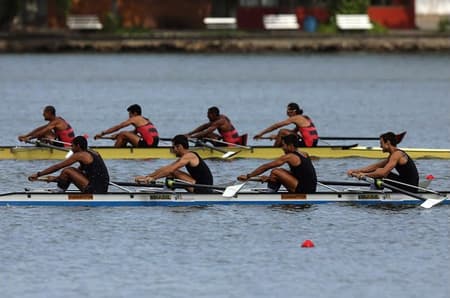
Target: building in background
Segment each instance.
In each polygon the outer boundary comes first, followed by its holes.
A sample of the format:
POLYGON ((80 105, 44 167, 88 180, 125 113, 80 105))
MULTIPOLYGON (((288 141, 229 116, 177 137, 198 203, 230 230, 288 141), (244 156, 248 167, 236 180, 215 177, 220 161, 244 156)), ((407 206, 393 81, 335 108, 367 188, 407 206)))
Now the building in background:
POLYGON ((419 29, 426 30, 436 30, 438 26, 440 21, 446 20, 450 23, 450 0, 416 0, 416 8, 415 12, 416 24, 419 29))
MULTIPOLYGON (((60 29, 66 29, 67 15, 96 15, 103 24, 118 24, 125 28, 164 29, 201 29, 205 28, 203 21, 205 17, 231 17, 236 18, 238 29, 247 30, 263 30, 263 16, 267 14, 295 14, 300 25, 310 16, 314 17, 319 23, 328 23, 333 15, 339 0, 188 0, 50 0, 3 0, 0 9, 0 30, 6 31, 13 30, 32 30, 37 28, 60 29)), ((436 29, 436 24, 442 17, 450 15, 450 0, 366 0, 369 5, 366 12, 373 21, 391 29, 413 29, 417 27, 424 29, 436 29)))

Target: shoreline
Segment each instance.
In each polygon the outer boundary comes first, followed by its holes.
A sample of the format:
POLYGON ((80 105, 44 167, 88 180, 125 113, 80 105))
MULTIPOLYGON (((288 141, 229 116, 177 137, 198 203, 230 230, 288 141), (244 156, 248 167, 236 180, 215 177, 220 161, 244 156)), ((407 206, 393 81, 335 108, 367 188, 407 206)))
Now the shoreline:
POLYGON ((111 34, 99 32, 90 33, 68 31, 54 32, 14 33, 0 33, 0 53, 41 53, 86 52, 115 53, 143 52, 156 53, 311 53, 356 52, 398 53, 406 52, 411 53, 433 52, 450 53, 450 33, 434 33, 419 31, 400 31, 383 34, 359 33, 348 32, 337 34, 331 34, 307 33, 295 31, 268 31, 258 32, 213 30, 211 31, 154 31, 143 34, 111 34))

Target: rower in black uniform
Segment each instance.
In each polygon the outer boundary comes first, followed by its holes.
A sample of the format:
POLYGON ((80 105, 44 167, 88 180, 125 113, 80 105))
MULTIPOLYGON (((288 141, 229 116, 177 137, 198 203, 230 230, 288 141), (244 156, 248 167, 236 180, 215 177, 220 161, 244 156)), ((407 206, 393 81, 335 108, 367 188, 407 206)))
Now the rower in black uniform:
MULTIPOLYGON (((177 135, 172 140, 172 150, 178 158, 177 160, 170 164, 162 167, 147 175, 135 177, 135 181, 139 183, 151 183, 157 179, 166 177, 171 178, 179 179, 187 182, 193 184, 213 185, 213 177, 208 166, 198 154, 189 150, 188 138, 184 135, 177 135), (186 168, 187 172, 181 171, 182 166, 186 168)), ((189 192, 201 193, 210 193, 211 189, 207 188, 195 187, 196 188, 187 188, 189 192)))
POLYGON ((107 193, 109 182, 109 176, 107 168, 101 156, 96 152, 88 149, 88 144, 86 139, 82 136, 76 136, 72 142, 72 148, 73 154, 63 161, 36 173, 28 177, 29 181, 34 181, 41 177, 63 169, 59 176, 47 176, 46 179, 49 182, 57 182, 59 191, 66 191, 72 182, 84 193, 107 193), (81 165, 77 168, 69 166, 77 162, 81 165))
POLYGON ((254 170, 247 174, 238 176, 238 180, 245 181, 263 173, 271 168, 272 170, 269 176, 261 176, 257 179, 268 183, 268 188, 277 192, 282 184, 290 193, 315 193, 317 185, 317 176, 312 162, 307 153, 298 151, 299 143, 298 136, 291 134, 282 137, 282 147, 285 154, 275 160, 260 166, 254 170), (284 164, 288 164, 290 171, 279 167, 284 164))
POLYGON ((393 182, 389 182, 390 185, 412 192, 418 192, 419 176, 417 168, 414 162, 408 154, 401 149, 397 148, 398 140, 397 136, 392 132, 388 132, 380 136, 380 146, 383 152, 389 153, 389 156, 385 159, 381 161, 359 169, 351 169, 346 172, 350 176, 354 176, 360 179, 365 177, 378 178, 386 178, 403 183, 401 184, 393 182), (394 168, 397 173, 393 172, 394 168))

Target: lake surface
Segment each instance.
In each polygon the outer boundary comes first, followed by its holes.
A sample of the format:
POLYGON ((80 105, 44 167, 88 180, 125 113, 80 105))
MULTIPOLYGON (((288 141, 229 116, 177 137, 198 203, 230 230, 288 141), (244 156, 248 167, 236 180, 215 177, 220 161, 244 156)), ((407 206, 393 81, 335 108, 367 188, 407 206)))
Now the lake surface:
MULTIPOLYGON (((420 208, 394 209, 325 205, 302 209, 224 206, 201 208, 0 208, 0 289, 4 297, 170 297, 381 297, 448 297, 450 276, 449 261, 449 224, 450 208, 442 206, 426 210, 420 208), (309 249, 299 248, 304 239, 312 239, 317 246, 309 249)), ((405 147, 450 148, 450 55, 384 55, 362 54, 322 55, 208 55, 86 54, 34 55, 0 55, 0 145, 18 145, 17 136, 43 124, 42 108, 50 103, 72 125, 78 134, 89 134, 90 145, 108 145, 109 141, 94 141, 91 136, 127 118, 127 106, 138 102, 143 108, 143 114, 153 121, 164 138, 184 133, 207 121, 206 109, 215 105, 230 118, 241 133, 249 133, 250 144, 269 144, 251 140, 252 136, 269 125, 285 118, 285 107, 290 102, 297 102, 314 121, 322 136, 376 136, 387 131, 408 131, 401 145, 405 147)), ((0 161, 0 192, 43 186, 26 180, 27 175, 52 165, 55 161, 0 161)), ((148 161, 106 161, 113 180, 129 180, 170 162, 166 160, 148 161)), ((232 162, 208 161, 217 183, 232 183, 239 174, 246 173, 266 160, 237 160, 232 162)), ((314 161, 319 178, 326 180, 345 180, 345 170, 374 162, 367 159, 322 160, 314 161)), ((417 160, 421 178, 432 173, 436 178, 432 185, 437 189, 450 189, 449 160, 417 160)))

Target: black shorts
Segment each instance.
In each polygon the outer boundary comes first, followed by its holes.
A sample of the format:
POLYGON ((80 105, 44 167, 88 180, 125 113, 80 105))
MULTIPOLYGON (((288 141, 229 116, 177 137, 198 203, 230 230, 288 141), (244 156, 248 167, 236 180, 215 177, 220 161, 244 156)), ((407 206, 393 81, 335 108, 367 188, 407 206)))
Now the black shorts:
POLYGON ((152 145, 148 145, 145 140, 141 139, 139 141, 137 147, 142 148, 146 148, 157 147, 159 142, 159 138, 155 136, 154 141, 152 145))
POLYGON ((108 192, 108 188, 109 184, 102 184, 96 185, 88 184, 88 185, 83 191, 83 193, 94 194, 103 194, 108 192))

